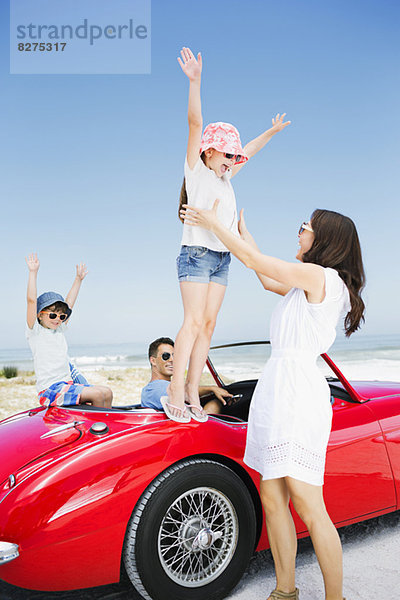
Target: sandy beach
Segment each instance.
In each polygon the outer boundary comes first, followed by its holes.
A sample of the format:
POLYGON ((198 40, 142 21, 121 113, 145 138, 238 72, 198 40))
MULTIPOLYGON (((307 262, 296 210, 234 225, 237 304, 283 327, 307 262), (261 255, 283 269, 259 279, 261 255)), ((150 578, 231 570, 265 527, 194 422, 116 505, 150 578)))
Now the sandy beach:
MULTIPOLYGON (((400 576, 399 568, 400 526, 400 511, 339 529, 343 550, 344 582, 344 594, 347 600, 364 600, 378 598, 393 600, 399 598, 398 587, 400 576)), ((270 551, 266 550, 254 556, 244 576, 233 592, 228 596, 229 600, 263 600, 275 586, 274 567, 270 551)), ((323 580, 310 539, 306 538, 299 541, 296 569, 297 586, 299 587, 301 600, 322 600, 324 596, 323 580)))
MULTIPOLYGON (((150 379, 150 368, 128 368, 126 369, 103 369, 86 371, 82 370, 82 374, 87 378, 90 383, 109 386, 114 392, 114 405, 134 404, 140 402, 141 389, 150 379)), ((22 411, 38 406, 34 375, 33 373, 25 372, 14 378, 7 379, 4 377, 0 377, 0 420, 22 411)))

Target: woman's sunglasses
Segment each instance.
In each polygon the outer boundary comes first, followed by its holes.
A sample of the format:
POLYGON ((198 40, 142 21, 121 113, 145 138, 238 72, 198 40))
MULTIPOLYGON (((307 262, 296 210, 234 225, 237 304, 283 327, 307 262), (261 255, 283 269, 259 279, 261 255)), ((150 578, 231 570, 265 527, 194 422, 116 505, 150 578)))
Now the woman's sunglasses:
POLYGON ((52 312, 44 311, 40 311, 47 314, 48 314, 50 319, 53 320, 57 318, 58 316, 61 321, 62 321, 66 320, 68 317, 68 315, 64 314, 60 314, 52 312))
POLYGON ((165 353, 162 353, 161 357, 163 361, 168 361, 172 356, 172 354, 168 352, 163 352, 165 353))
POLYGON ((242 156, 241 155, 237 155, 229 153, 224 153, 224 156, 228 159, 235 159, 235 162, 240 162, 242 160, 242 156))
POLYGON ((313 230, 311 226, 308 223, 304 222, 303 222, 300 227, 298 233, 298 235, 302 234, 304 230, 306 230, 312 232, 313 232, 313 230))

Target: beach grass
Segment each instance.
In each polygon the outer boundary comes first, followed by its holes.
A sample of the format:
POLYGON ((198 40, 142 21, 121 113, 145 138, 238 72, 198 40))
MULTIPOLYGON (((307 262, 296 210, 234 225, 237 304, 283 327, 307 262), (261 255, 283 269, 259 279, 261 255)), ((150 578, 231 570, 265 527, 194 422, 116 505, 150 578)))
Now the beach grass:
POLYGON ((9 379, 10 378, 15 378, 18 374, 18 368, 14 366, 10 365, 3 367, 2 374, 5 378, 9 379))

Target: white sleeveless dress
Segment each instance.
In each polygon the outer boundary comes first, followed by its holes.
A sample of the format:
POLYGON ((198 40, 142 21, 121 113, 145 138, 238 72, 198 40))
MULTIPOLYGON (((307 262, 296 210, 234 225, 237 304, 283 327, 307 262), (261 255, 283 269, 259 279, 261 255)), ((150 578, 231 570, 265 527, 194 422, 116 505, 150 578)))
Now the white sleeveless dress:
POLYGON ((317 357, 328 350, 336 336, 336 326, 342 313, 350 311, 350 305, 348 289, 336 271, 330 268, 324 268, 325 278, 325 299, 319 304, 308 303, 303 289, 292 288, 279 303, 271 317, 270 334, 272 353, 256 386, 250 406, 247 440, 244 460, 246 464, 260 473, 263 479, 272 479, 287 476, 318 486, 323 485, 326 451, 331 428, 332 414, 329 386, 316 365, 317 357))

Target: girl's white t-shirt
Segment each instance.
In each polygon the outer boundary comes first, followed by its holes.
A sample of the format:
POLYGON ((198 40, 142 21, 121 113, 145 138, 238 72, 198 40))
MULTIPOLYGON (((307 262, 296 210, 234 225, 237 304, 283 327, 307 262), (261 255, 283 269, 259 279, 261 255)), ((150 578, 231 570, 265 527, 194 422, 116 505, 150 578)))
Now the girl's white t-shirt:
MULTIPOLYGON (((220 201, 217 211, 217 216, 223 225, 236 235, 238 235, 236 201, 234 191, 230 181, 231 173, 229 169, 222 177, 218 177, 213 170, 208 168, 200 157, 191 170, 185 157, 184 170, 188 205, 203 209, 211 209, 217 197, 220 201)), ((201 246, 216 251, 223 252, 227 252, 228 250, 213 233, 201 227, 191 226, 184 224, 181 245, 194 246, 201 246)))
POLYGON ((61 325, 55 330, 48 329, 44 327, 36 320, 32 330, 26 324, 26 337, 32 351, 36 378, 36 388, 38 393, 46 389, 53 384, 60 381, 70 381, 71 377, 69 365, 68 348, 64 334, 65 324, 61 325))

